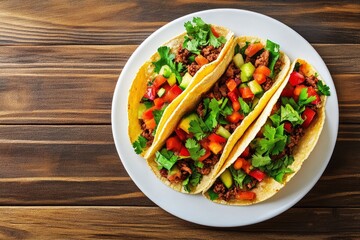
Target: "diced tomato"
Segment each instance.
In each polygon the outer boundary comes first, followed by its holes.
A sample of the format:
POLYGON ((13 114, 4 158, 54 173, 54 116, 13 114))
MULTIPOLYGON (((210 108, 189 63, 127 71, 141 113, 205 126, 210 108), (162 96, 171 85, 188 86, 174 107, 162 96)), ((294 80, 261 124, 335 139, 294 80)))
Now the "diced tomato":
POLYGON ((243 163, 241 158, 239 158, 234 162, 233 167, 235 170, 238 170, 242 168, 242 165, 243 163))
POLYGON ((152 107, 148 109, 143 112, 142 119, 145 120, 149 120, 154 118, 153 114, 153 110, 156 110, 154 109, 156 108, 152 107))
POLYGON ((176 131, 175 132, 177 136, 178 136, 181 141, 185 141, 187 138, 187 133, 183 130, 179 128, 178 128, 174 130, 176 131))
POLYGON ((216 30, 214 26, 211 26, 211 31, 216 38, 218 38, 220 36, 218 32, 216 30))
POLYGON ((195 59, 196 63, 200 66, 202 66, 210 62, 206 59, 208 58, 206 58, 200 54, 196 56, 195 59))
POLYGON ((267 175, 263 172, 257 169, 250 171, 249 174, 251 176, 258 180, 259 182, 263 180, 266 176, 267 175))
POLYGON ((198 159, 200 162, 208 158, 208 156, 209 158, 211 154, 210 150, 206 149, 206 150, 205 154, 198 159))
POLYGON ((304 82, 305 80, 304 76, 300 73, 295 71, 293 71, 290 75, 289 81, 292 86, 295 86, 300 84, 304 82))
POLYGON ((294 89, 294 87, 290 84, 288 83, 283 90, 281 94, 281 96, 286 97, 293 97, 294 89))
POLYGON ((209 135, 208 138, 211 142, 224 143, 228 142, 227 141, 227 139, 217 134, 213 133, 209 135))
POLYGON ((310 66, 304 61, 302 61, 300 66, 299 71, 300 72, 305 75, 308 75, 310 71, 310 66))
POLYGON ((241 108, 241 106, 239 102, 237 101, 238 102, 233 102, 232 105, 234 111, 239 111, 241 108))
POLYGON ((167 102, 171 102, 178 96, 182 93, 182 89, 177 85, 176 84, 172 86, 166 94, 165 92, 165 98, 167 102))
POLYGON ((211 141, 209 143, 209 147, 210 151, 214 153, 214 154, 218 154, 223 148, 223 147, 220 143, 211 141))
POLYGON ((153 86, 157 89, 163 84, 168 81, 167 80, 164 76, 163 76, 159 74, 155 79, 153 83, 153 86))
POLYGON ((156 88, 154 86, 150 86, 148 87, 147 88, 145 95, 144 93, 144 98, 146 98, 150 100, 154 100, 156 97, 156 88))
POLYGON ((256 196, 256 194, 254 192, 248 191, 238 191, 235 196, 236 199, 241 200, 254 200, 256 196))
POLYGON ((285 122, 284 125, 284 129, 289 133, 291 133, 293 129, 292 126, 293 125, 289 122, 285 122))
POLYGON ((247 146, 240 156, 240 157, 245 158, 247 158, 249 156, 250 152, 250 148, 251 147, 247 146))
POLYGON ((303 113, 302 114, 302 118, 304 121, 302 125, 305 128, 309 127, 309 126, 313 120, 316 114, 316 112, 315 111, 311 109, 306 107, 303 113))
POLYGON ((155 129, 156 125, 156 123, 154 118, 146 120, 144 120, 144 122, 147 130, 148 129, 155 129))
POLYGON ((242 167, 241 167, 248 175, 251 170, 251 163, 245 159, 243 158, 239 158, 237 159, 241 159, 242 163, 242 167))
POLYGON ((183 146, 181 141, 180 140, 177 136, 172 136, 174 137, 169 137, 166 141, 166 146, 167 150, 171 150, 175 152, 179 152, 183 146))
POLYGON ((231 92, 235 90, 237 86, 237 84, 234 79, 231 79, 226 82, 227 87, 229 90, 231 92))
POLYGON ((164 99, 162 98, 158 98, 154 99, 154 105, 157 107, 161 107, 164 103, 164 99))
POLYGON ((168 92, 171 88, 171 87, 166 81, 166 83, 162 85, 162 88, 166 89, 165 90, 165 92, 168 92))
MULTIPOLYGON (((302 89, 307 87, 304 85, 297 85, 295 88, 293 94, 295 98, 295 96, 298 97, 300 94, 302 89)), ((297 100, 297 98, 295 99, 297 100)))
POLYGON ((254 80, 255 80, 260 84, 264 83, 265 81, 266 83, 266 76, 264 74, 260 73, 254 73, 253 76, 254 80))
POLYGON ((227 120, 231 122, 232 123, 237 123, 241 120, 244 119, 244 116, 238 112, 234 111, 231 115, 227 116, 227 120))
POLYGON ((239 95, 238 97, 237 91, 230 91, 232 92, 228 92, 228 94, 227 94, 229 98, 231 101, 232 102, 238 102, 238 99, 239 95))
POLYGON ((249 87, 243 87, 241 88, 240 89, 240 93, 242 98, 245 99, 249 99, 254 97, 254 95, 249 87))
POLYGON ((262 74, 268 77, 269 75, 270 77, 271 71, 268 67, 267 67, 263 65, 261 65, 256 68, 254 73, 257 73, 262 74))
POLYGON ((260 43, 253 43, 249 45, 245 51, 245 55, 249 56, 250 57, 251 57, 256 54, 256 53, 262 49, 263 49, 263 45, 260 43))
POLYGON ((307 91, 309 97, 311 96, 315 96, 316 98, 315 100, 310 103, 317 105, 315 104, 317 104, 321 102, 321 100, 319 96, 314 88, 310 86, 307 91))
POLYGON ((207 150, 209 150, 209 140, 206 138, 203 139, 199 141, 199 142, 202 147, 207 150))
POLYGON ((179 153, 179 156, 188 157, 190 156, 190 154, 187 148, 183 146, 182 146, 179 153))

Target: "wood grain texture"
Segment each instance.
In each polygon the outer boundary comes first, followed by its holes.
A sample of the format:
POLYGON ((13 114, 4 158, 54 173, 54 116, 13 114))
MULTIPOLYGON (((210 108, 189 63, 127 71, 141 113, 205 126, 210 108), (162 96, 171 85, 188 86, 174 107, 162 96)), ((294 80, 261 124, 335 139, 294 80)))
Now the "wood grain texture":
MULTIPOLYGON (((79 124, 84 123, 109 124, 110 120, 112 96, 119 75, 127 60, 137 46, 12 46, 10 47, 0 47, 0 124, 79 124)), ((317 44, 316 48, 323 57, 333 75, 333 79, 337 88, 340 107, 340 121, 350 123, 360 123, 360 112, 356 110, 360 107, 360 96, 356 93, 360 91, 360 84, 358 80, 360 72, 360 47, 356 45, 343 45, 339 48, 337 45, 317 44), (348 57, 340 62, 337 57, 345 52, 348 57)))
POLYGON ((271 8, 266 1, 256 3, 249 1, 224 1, 220 2, 212 1, 174 1, 170 4, 160 1, 75 1, 43 1, 39 2, 14 0, 16 1, 0 1, 0 44, 6 45, 21 44, 51 45, 58 44, 139 44, 154 31, 168 22, 186 14, 202 10, 218 8, 233 8, 249 10, 265 14, 276 19, 288 25, 305 37, 308 41, 318 43, 358 43, 360 39, 360 29, 358 18, 360 11, 358 4, 354 1, 312 2, 314 1, 301 2, 289 5, 287 1, 273 1, 271 8))
POLYGON ((173 239, 190 239, 203 240, 222 239, 225 235, 230 239, 237 239, 241 238, 253 240, 260 239, 355 239, 360 237, 358 223, 359 209, 303 208, 293 208, 276 217, 271 221, 264 222, 249 226, 233 228, 211 228, 190 223, 174 217, 157 208, 105 207, 79 207, 75 208, 57 207, 28 207, 25 212, 23 208, 0 208, 1 214, 0 219, 0 238, 13 239, 37 239, 41 238, 64 239, 163 239, 165 235, 169 236, 173 239))
MULTIPOLYGON (((113 142, 110 125, 95 126, 76 125, 70 126, 9 126, 5 125, 0 127, 0 205, 122 205, 153 206, 153 203, 144 196, 131 180, 118 158, 113 142)), ((333 207, 337 206, 348 207, 359 207, 360 199, 360 190, 354 187, 354 183, 360 182, 360 164, 357 153, 360 146, 360 125, 347 125, 340 125, 338 140, 332 159, 324 174, 313 190, 300 202, 298 206, 317 207, 333 207)))

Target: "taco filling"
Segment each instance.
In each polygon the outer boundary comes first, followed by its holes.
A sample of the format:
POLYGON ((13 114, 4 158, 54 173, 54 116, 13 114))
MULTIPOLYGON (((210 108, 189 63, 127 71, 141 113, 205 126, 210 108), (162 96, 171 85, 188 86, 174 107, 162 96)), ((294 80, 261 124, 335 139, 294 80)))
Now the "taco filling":
POLYGON ((262 43, 248 43, 241 48, 237 45, 232 61, 227 68, 225 72, 210 90, 202 95, 202 98, 194 111, 189 113, 181 119, 173 133, 167 138, 166 143, 155 155, 155 160, 158 166, 161 176, 165 178, 171 183, 182 184, 185 190, 189 192, 199 184, 203 175, 208 175, 219 160, 229 138, 242 121, 255 107, 265 92, 271 88, 275 78, 283 63, 280 57, 279 45, 268 40, 265 47, 262 43))
POLYGON ((234 199, 239 200, 254 200, 256 197, 256 192, 250 191, 266 178, 272 178, 279 183, 283 183, 286 175, 295 172, 289 167, 294 161, 293 152, 306 130, 316 118, 319 110, 322 105, 321 95, 330 96, 329 87, 319 80, 316 74, 307 76, 308 66, 306 62, 298 60, 293 71, 290 75, 289 82, 283 90, 280 98, 274 106, 270 116, 265 124, 258 133, 256 138, 252 140, 249 145, 231 166, 224 171, 216 180, 212 186, 208 191, 209 196, 212 201, 217 199, 227 201, 234 199))
POLYGON ((172 49, 176 49, 165 46, 158 48, 160 58, 157 62, 152 62, 154 74, 148 79, 146 91, 140 103, 138 111, 138 117, 142 132, 138 139, 133 145, 137 153, 141 153, 146 146, 148 147, 152 144, 157 126, 161 118, 166 107, 178 96, 184 91, 192 80, 192 78, 201 67, 217 59, 226 41, 225 37, 219 35, 215 28, 201 20, 201 18, 194 18, 192 24, 190 21, 185 23, 187 33, 184 37, 185 41, 173 53, 172 49))

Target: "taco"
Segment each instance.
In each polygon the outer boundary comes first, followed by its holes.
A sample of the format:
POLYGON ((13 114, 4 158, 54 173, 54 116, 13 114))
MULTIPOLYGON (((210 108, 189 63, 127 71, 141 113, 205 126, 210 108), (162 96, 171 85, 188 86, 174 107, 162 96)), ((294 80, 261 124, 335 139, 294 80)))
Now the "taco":
POLYGON ((128 129, 130 140, 137 154, 144 155, 149 146, 160 136, 166 122, 171 115, 188 92, 208 75, 219 68, 225 68, 227 64, 223 60, 234 41, 233 33, 228 29, 218 26, 208 24, 204 22, 199 18, 194 18, 193 23, 189 22, 185 23, 186 32, 174 38, 162 46, 158 48, 157 52, 140 68, 133 82, 129 92, 128 101, 128 118, 129 122, 128 129))
POLYGON ((145 157, 151 168, 162 181, 177 191, 194 194, 202 191, 226 160, 233 146, 242 135, 246 129, 257 117, 285 78, 290 66, 290 62, 287 56, 279 50, 279 45, 269 40, 265 41, 254 37, 242 37, 234 39, 236 43, 231 50, 230 63, 223 72, 213 72, 212 79, 205 79, 192 89, 169 119, 159 141, 155 142, 145 157))
POLYGON ((271 99, 260 116, 251 126, 236 144, 226 162, 218 173, 210 182, 204 193, 205 197, 217 203, 235 205, 247 205, 256 203, 266 200, 278 192, 300 169, 303 162, 307 159, 317 142, 325 121, 325 108, 326 96, 330 96, 329 87, 325 85, 321 78, 310 64, 298 58, 292 65, 291 70, 282 85, 271 99))

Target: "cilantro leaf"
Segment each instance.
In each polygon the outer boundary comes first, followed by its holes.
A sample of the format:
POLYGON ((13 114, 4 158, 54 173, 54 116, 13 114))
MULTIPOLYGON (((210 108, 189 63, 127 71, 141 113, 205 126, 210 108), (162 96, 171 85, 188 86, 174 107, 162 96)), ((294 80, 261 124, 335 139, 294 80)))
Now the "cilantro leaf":
POLYGON ((240 97, 239 96, 239 101, 241 108, 241 109, 245 116, 247 116, 250 112, 251 110, 248 104, 240 97))
POLYGON ((189 132, 193 133, 196 139, 199 140, 200 140, 207 136, 206 135, 207 130, 208 130, 205 124, 199 117, 199 121, 193 120, 190 123, 189 132))
POLYGON ((294 171, 287 166, 291 165, 294 161, 294 158, 291 156, 286 155, 283 158, 273 161, 269 164, 265 166, 258 168, 261 170, 268 174, 268 175, 280 183, 282 183, 285 175, 294 171))
POLYGON ((327 84, 322 84, 324 83, 320 80, 317 82, 318 92, 321 95, 330 96, 330 90, 329 86, 325 85, 327 84))
POLYGON ((239 44, 236 44, 234 51, 234 55, 237 55, 235 54, 240 53, 240 48, 239 44))
POLYGON ((309 97, 307 92, 308 88, 303 88, 300 93, 298 101, 298 105, 301 107, 306 105, 310 103, 315 100, 316 100, 316 97, 315 96, 311 96, 309 97))
POLYGON ((186 140, 185 146, 188 150, 192 159, 197 160, 202 156, 205 154, 206 150, 201 148, 198 142, 191 138, 190 138, 186 140))
POLYGON ((230 170, 231 174, 234 180, 236 186, 240 188, 243 188, 243 182, 247 174, 240 169, 241 170, 235 170, 231 165, 230 170))
POLYGON ((281 119, 279 114, 272 114, 274 115, 270 116, 271 121, 272 121, 274 126, 277 127, 280 125, 281 119))
POLYGON ((183 47, 187 49, 191 52, 196 54, 200 54, 200 47, 205 46, 209 44, 217 48, 221 46, 221 44, 225 43, 226 39, 222 36, 218 38, 214 36, 214 35, 211 30, 211 25, 204 22, 201 18, 197 17, 194 17, 192 21, 185 22, 184 26, 187 32, 187 36, 185 36, 185 41, 184 39, 183 47))
POLYGON ((217 126, 218 122, 218 120, 219 114, 221 110, 219 106, 219 102, 214 98, 210 100, 209 106, 209 110, 210 110, 208 115, 205 121, 206 126, 211 130, 217 126))
POLYGON ((272 127, 268 125, 265 125, 263 135, 264 133, 264 137, 259 139, 255 142, 256 153, 262 155, 265 153, 268 154, 276 155, 282 152, 284 149, 286 145, 287 141, 287 137, 284 133, 284 127, 282 123, 281 125, 276 128, 272 127))
POLYGON ((165 110, 167 106, 166 104, 161 110, 154 110, 153 112, 154 118, 156 125, 156 126, 153 132, 153 134, 154 136, 157 130, 158 125, 165 110))
POLYGON ((211 201, 212 199, 212 201, 218 199, 218 197, 219 197, 217 193, 215 193, 211 188, 210 190, 209 188, 208 193, 211 201))
POLYGON ((178 157, 171 151, 166 150, 168 149, 163 148, 159 153, 159 151, 155 153, 155 160, 158 164, 159 166, 164 168, 170 171, 170 170, 176 162, 178 159, 178 157))
POLYGON ((301 65, 299 62, 296 62, 294 67, 294 71, 299 72, 299 69, 301 65))
POLYGON ((143 150, 146 146, 147 140, 146 138, 140 135, 137 140, 138 141, 136 141, 132 144, 134 149, 137 154, 141 154, 143 150))
POLYGON ((298 112, 294 110, 292 106, 290 104, 286 104, 285 107, 281 106, 281 122, 286 121, 286 120, 291 122, 293 125, 294 126, 302 124, 304 121, 298 112))
POLYGON ((245 45, 240 49, 240 53, 241 53, 244 59, 246 59, 245 51, 248 47, 250 44, 250 42, 246 41, 245 45))
POLYGON ((270 53, 269 66, 268 66, 271 71, 271 73, 270 77, 272 78, 274 75, 274 68, 276 63, 280 56, 280 48, 279 44, 273 42, 267 39, 265 49, 269 51, 270 53))
POLYGON ((202 176, 196 169, 194 169, 192 174, 191 175, 190 180, 190 184, 195 187, 196 186, 200 183, 202 176))
POLYGON ((159 73, 162 66, 167 64, 175 75, 178 81, 181 82, 182 78, 182 77, 179 72, 181 72, 178 70, 183 70, 183 66, 174 62, 175 56, 173 53, 170 53, 170 48, 167 46, 162 46, 157 49, 160 56, 160 58, 158 61, 154 62, 152 62, 155 67, 154 71, 157 73, 159 73))
POLYGON ((259 167, 264 166, 270 163, 271 162, 271 158, 267 155, 263 156, 260 154, 257 153, 252 156, 252 165, 255 167, 259 167))

